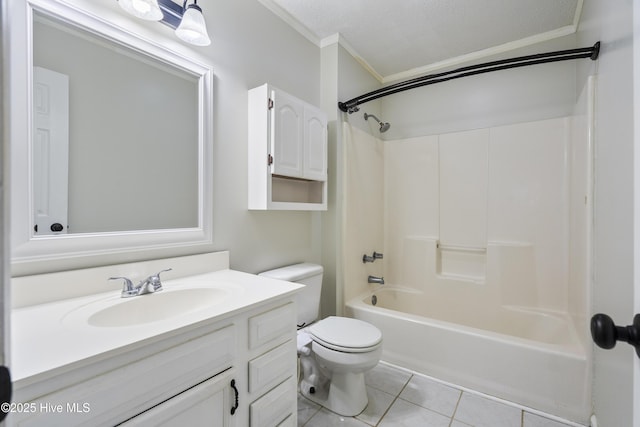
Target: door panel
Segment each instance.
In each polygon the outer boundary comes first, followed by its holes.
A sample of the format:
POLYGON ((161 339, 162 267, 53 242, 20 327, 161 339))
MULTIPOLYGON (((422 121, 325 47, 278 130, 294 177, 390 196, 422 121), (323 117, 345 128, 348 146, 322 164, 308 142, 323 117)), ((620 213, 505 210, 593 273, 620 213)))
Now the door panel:
POLYGON ((67 234, 68 220, 68 170, 69 136, 69 78, 65 75, 39 67, 34 67, 34 122, 33 143, 34 219, 36 235, 59 234, 67 234))

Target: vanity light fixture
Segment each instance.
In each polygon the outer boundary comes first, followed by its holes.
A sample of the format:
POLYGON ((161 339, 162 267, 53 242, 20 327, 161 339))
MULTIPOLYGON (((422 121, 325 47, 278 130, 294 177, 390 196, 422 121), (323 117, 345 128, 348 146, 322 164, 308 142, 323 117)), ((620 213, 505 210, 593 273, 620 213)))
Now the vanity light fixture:
POLYGON ((158 4, 158 0, 119 0, 118 2, 121 8, 132 15, 145 20, 155 21, 159 21, 163 18, 163 14, 158 4))
POLYGON ((207 46, 211 44, 211 41, 208 35, 206 25, 202 11, 202 10, 197 4, 197 0, 194 0, 194 3, 186 6, 186 0, 185 0, 183 8, 184 12, 181 22, 175 32, 179 38, 188 43, 199 46, 207 46))
POLYGON ((212 44, 208 34, 202 10, 195 0, 193 4, 187 5, 187 0, 185 0, 181 6, 173 0, 118 0, 121 7, 132 15, 143 19, 159 21, 174 29, 177 37, 186 42, 198 46, 207 46, 212 44))

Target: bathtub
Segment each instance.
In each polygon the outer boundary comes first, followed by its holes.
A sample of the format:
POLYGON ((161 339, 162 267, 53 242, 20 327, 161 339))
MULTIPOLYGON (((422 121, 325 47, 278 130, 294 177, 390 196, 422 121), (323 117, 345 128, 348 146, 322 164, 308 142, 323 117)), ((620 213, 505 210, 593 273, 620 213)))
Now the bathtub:
POLYGON ((516 307, 504 307, 483 309, 469 301, 461 301, 456 304, 434 304, 427 300, 424 293, 412 289, 385 287, 370 293, 363 294, 347 302, 346 315, 375 324, 383 333, 383 360, 457 385, 475 390, 569 420, 587 425, 590 414, 590 368, 586 352, 580 342, 571 318, 567 315, 516 307))

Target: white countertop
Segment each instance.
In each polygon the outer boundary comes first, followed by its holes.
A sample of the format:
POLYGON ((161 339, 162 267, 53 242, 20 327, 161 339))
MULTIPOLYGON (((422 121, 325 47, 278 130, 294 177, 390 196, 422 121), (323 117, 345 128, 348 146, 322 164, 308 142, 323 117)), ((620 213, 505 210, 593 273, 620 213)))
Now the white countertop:
MULTIPOLYGON (((178 316, 159 321, 122 327, 96 327, 81 321, 83 310, 87 312, 87 308, 112 305, 122 301, 119 290, 106 293, 43 304, 13 310, 11 320, 11 366, 13 381, 17 383, 21 381, 31 382, 43 379, 63 368, 67 369, 74 363, 97 357, 109 351, 131 345, 169 332, 226 317, 257 304, 295 292, 303 286, 231 270, 222 270, 163 282, 164 292, 168 293, 181 288, 204 288, 211 287, 223 289, 229 294, 222 302, 178 316)), ((155 293, 132 298, 154 298, 155 293)))

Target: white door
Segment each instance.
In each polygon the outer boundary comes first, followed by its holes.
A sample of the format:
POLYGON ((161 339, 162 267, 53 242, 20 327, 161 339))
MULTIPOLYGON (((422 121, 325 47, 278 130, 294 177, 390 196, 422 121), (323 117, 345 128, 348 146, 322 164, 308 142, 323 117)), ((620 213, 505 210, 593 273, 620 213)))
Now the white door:
MULTIPOLYGON (((8 396, 11 392, 10 378, 4 365, 9 365, 10 337, 8 317, 11 309, 9 289, 10 277, 10 227, 9 218, 7 214, 9 202, 8 180, 2 179, 0 183, 0 243, 0 299, 0 403, 9 402, 8 396)), ((5 155, 10 152, 8 124, 4 119, 9 114, 9 97, 7 93, 2 93, 3 89, 0 89, 0 130, 2 151, 5 155)), ((8 27, 9 18, 5 7, 0 6, 0 29, 2 29, 2 39, 7 35, 4 29, 8 27)), ((0 43, 0 66, 8 66, 4 62, 8 56, 7 43, 0 43)), ((10 174, 10 162, 3 160, 0 164, 0 176, 7 178, 10 174)), ((7 73, 0 72, 0 88, 7 88, 7 73)), ((0 411, 0 420, 7 416, 0 411)))
POLYGON ((271 152, 273 157, 272 170, 272 174, 294 177, 302 177, 303 169, 303 145, 304 131, 303 116, 304 112, 303 107, 296 99, 280 91, 272 91, 271 96, 273 103, 273 107, 271 113, 272 126, 271 145, 271 152))
POLYGON ((34 67, 33 103, 34 107, 33 156, 33 177, 34 235, 61 234, 67 233, 68 221, 67 217, 68 209, 68 169, 69 135, 69 76, 39 67, 34 67))
MULTIPOLYGON (((635 177, 634 196, 635 201, 634 240, 635 253, 634 264, 635 278, 634 301, 635 313, 640 313, 640 4, 634 1, 634 8, 633 12, 634 16, 633 22, 634 34, 633 40, 634 46, 634 115, 634 149, 635 153, 634 164, 634 173, 635 177)), ((633 425, 636 427, 640 426, 640 356, 634 359, 633 375, 634 381, 634 392, 633 425)))
MULTIPOLYGON (((593 306, 594 311, 610 315, 618 327, 632 324, 635 313, 640 313, 640 12, 640 1, 611 2, 604 0, 586 2, 582 17, 586 28, 594 28, 603 45, 597 64, 598 78, 596 100, 595 142, 596 150, 596 208, 594 213, 595 227, 593 306)), ((640 427, 640 360, 634 348, 619 341, 611 351, 594 348, 593 398, 595 415, 600 427, 640 427)))

